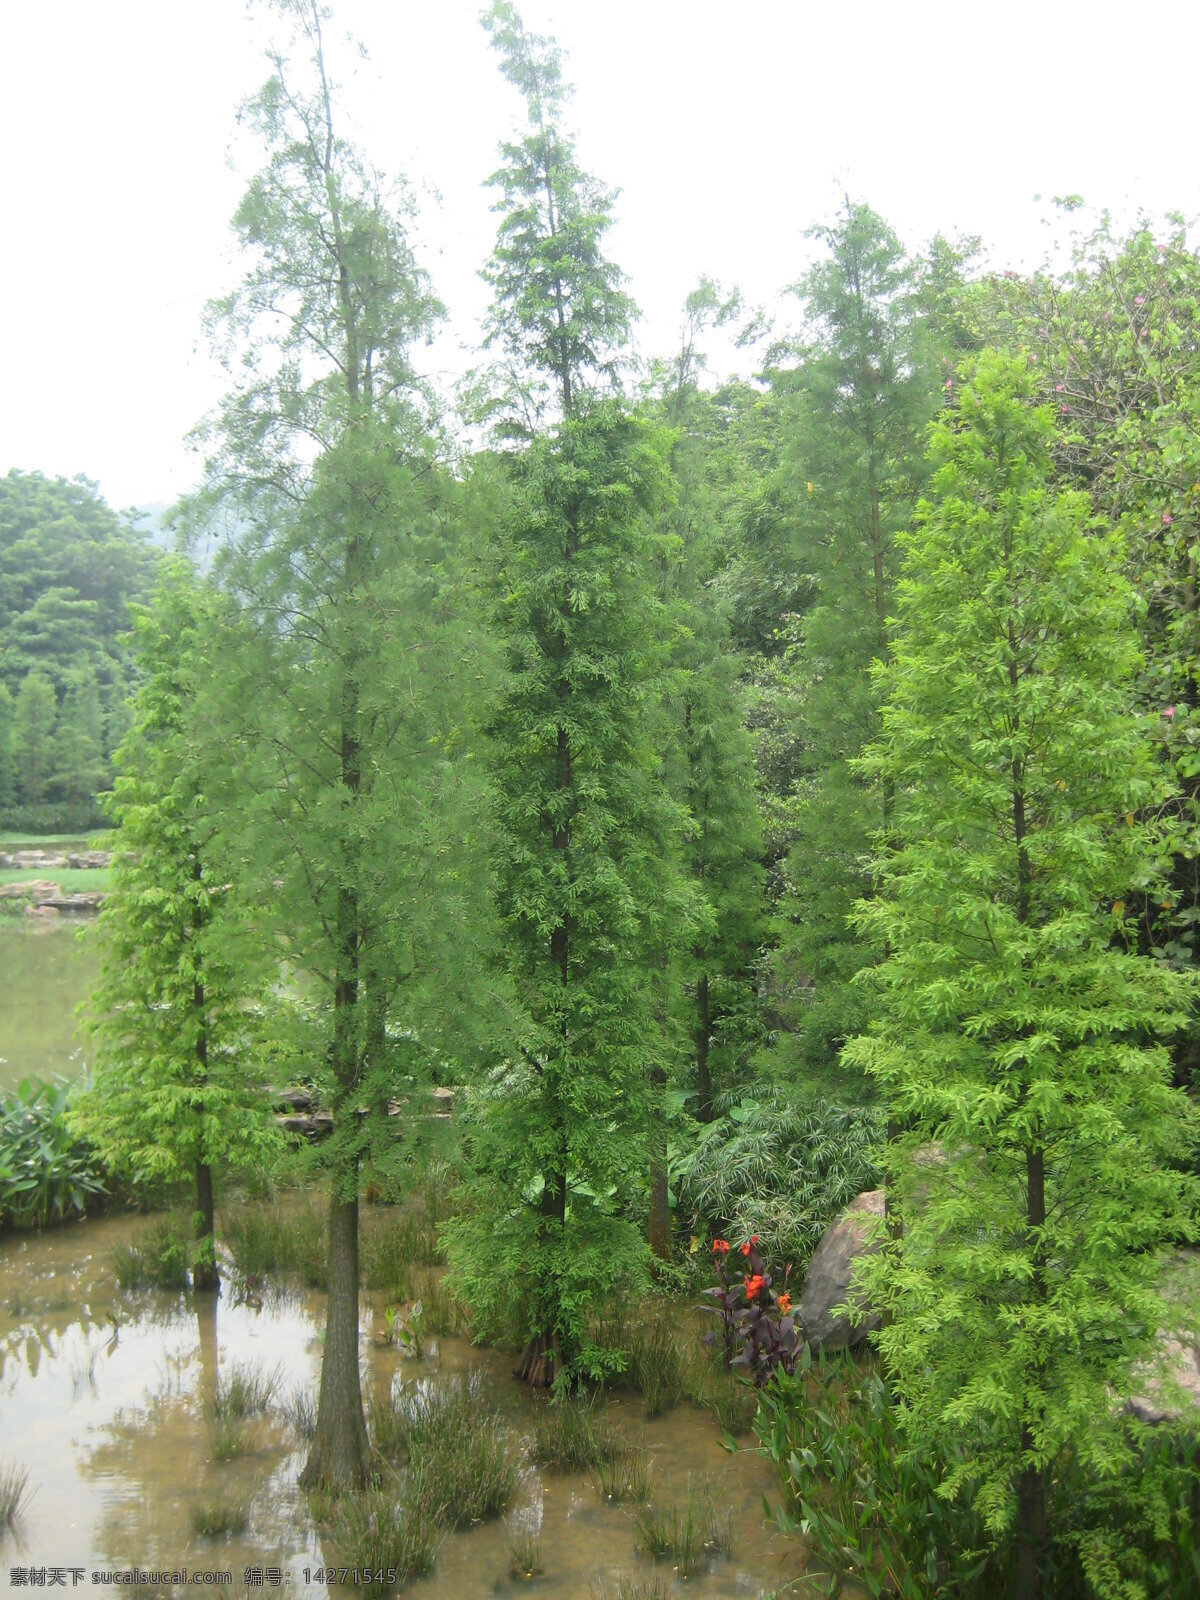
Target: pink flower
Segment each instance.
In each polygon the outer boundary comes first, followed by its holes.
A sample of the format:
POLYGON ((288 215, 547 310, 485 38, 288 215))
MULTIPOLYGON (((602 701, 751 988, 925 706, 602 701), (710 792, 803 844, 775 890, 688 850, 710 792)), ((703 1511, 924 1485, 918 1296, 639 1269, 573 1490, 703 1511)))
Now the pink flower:
POLYGON ((1173 515, 1169 512, 1164 512, 1162 515, 1162 521, 1164 525, 1169 526, 1173 521, 1173 515))
POLYGON ((1060 405, 1060 414, 1068 414, 1069 408, 1066 404, 1060 405))
POLYGON ((951 390, 953 386, 953 379, 948 377, 943 386, 944 390, 951 390))
POLYGON ((1036 364, 1038 358, 1037 357, 1036 353, 1031 353, 1029 358, 1032 363, 1036 364))
POLYGON ((1065 385, 1060 383, 1055 386, 1055 392, 1061 393, 1064 391, 1065 385))
POLYGON ((1143 306, 1145 302, 1144 296, 1140 295, 1134 296, 1134 302, 1135 306, 1143 306))
POLYGON ((1176 708, 1175 708, 1174 704, 1165 707, 1162 714, 1164 718, 1169 720, 1174 717, 1176 708))
POLYGON ((1158 244, 1157 249, 1159 254, 1163 254, 1166 253, 1166 248, 1167 248, 1165 244, 1158 244))

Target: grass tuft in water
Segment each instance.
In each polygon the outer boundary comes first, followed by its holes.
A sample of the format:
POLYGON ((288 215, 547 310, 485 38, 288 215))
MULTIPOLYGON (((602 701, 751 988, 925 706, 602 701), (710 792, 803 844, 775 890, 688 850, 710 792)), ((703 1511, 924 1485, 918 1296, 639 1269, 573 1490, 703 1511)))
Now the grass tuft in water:
POLYGON ((20 1516, 28 1498, 28 1469, 13 1463, 0 1463, 0 1532, 11 1529, 20 1516))
POLYGON ((534 1579, 544 1573, 544 1565, 541 1557, 538 1533, 520 1527, 511 1532, 509 1540, 509 1558, 508 1569, 510 1578, 517 1581, 534 1579))
POLYGON ((587 1471, 594 1468, 613 1444, 613 1434, 606 1412, 597 1413, 593 1405, 573 1400, 549 1401, 541 1406, 535 1420, 532 1440, 533 1458, 536 1464, 557 1471, 587 1471))
POLYGON ((330 1515, 330 1542, 339 1563, 356 1566, 361 1573, 380 1574, 361 1583, 356 1592, 370 1598, 392 1594, 414 1578, 433 1570, 439 1541, 436 1519, 428 1510, 419 1473, 408 1474, 399 1496, 394 1489, 372 1489, 342 1496, 332 1503, 330 1515))
POLYGON ((650 1503, 635 1509, 633 1516, 640 1546, 651 1557, 670 1557, 676 1565, 680 1578, 687 1578, 696 1571, 701 1561, 714 1556, 730 1554, 731 1544, 731 1512, 728 1506, 717 1509, 710 1488, 695 1489, 689 1484, 684 1503, 650 1503))
POLYGON ((127 1291, 155 1288, 169 1291, 186 1289, 188 1285, 188 1267, 189 1243, 184 1229, 174 1219, 161 1219, 135 1239, 115 1246, 110 1257, 113 1272, 120 1289, 127 1291))
POLYGON ((618 1502, 645 1500, 648 1493, 650 1470, 649 1455, 644 1445, 629 1443, 614 1437, 608 1441, 592 1470, 593 1478, 602 1497, 609 1501, 618 1502))
POLYGON ((219 1413, 214 1416, 212 1435, 212 1458, 219 1462, 226 1462, 244 1454, 252 1447, 252 1439, 242 1419, 226 1413, 219 1413))
POLYGON ((215 1537, 239 1535, 244 1532, 248 1524, 248 1509, 242 1504, 224 1501, 214 1501, 194 1505, 191 1510, 191 1521, 193 1532, 200 1537, 215 1537))
POLYGON ((243 1419, 263 1415, 268 1411, 282 1381, 283 1373, 280 1365, 265 1372, 251 1364, 235 1363, 224 1380, 218 1381, 210 1406, 214 1419, 243 1419))
POLYGON ((221 1236, 228 1246, 241 1276, 258 1280, 281 1274, 297 1276, 306 1287, 323 1289, 327 1283, 327 1247, 324 1221, 316 1209, 306 1201, 284 1207, 269 1203, 235 1207, 222 1217, 221 1236))
POLYGON ((393 1461, 406 1456, 411 1472, 418 1478, 423 1508, 448 1528, 456 1528, 496 1517, 506 1509, 515 1490, 518 1475, 509 1428, 501 1417, 487 1414, 481 1374, 473 1373, 466 1383, 456 1377, 401 1386, 386 1395, 372 1394, 368 1410, 372 1442, 379 1454, 393 1461))
POLYGON ((665 1305, 653 1309, 648 1316, 629 1325, 627 1329, 627 1380, 644 1396, 647 1418, 654 1418, 674 1408, 685 1393, 685 1359, 680 1337, 676 1325, 677 1312, 665 1305))
POLYGON ((591 1589, 591 1600, 668 1600, 668 1589, 660 1578, 642 1579, 620 1577, 611 1587, 607 1585, 591 1589))
POLYGON ((313 1390, 298 1385, 279 1404, 279 1412, 287 1424, 302 1442, 309 1443, 315 1438, 317 1418, 317 1401, 313 1390))

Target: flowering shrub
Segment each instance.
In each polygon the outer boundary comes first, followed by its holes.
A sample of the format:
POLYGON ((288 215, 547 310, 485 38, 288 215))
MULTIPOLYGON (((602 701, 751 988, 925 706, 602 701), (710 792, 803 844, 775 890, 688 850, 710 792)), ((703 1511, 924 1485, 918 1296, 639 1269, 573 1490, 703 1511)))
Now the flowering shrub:
MULTIPOLYGON (((724 1360, 727 1368, 744 1367, 757 1385, 762 1385, 778 1370, 791 1375, 802 1344, 788 1292, 773 1293, 773 1281, 758 1250, 757 1234, 737 1247, 742 1261, 731 1268, 731 1245, 724 1239, 713 1240, 712 1252, 718 1283, 703 1293, 713 1303, 701 1308, 720 1318, 724 1360)), ((706 1343, 716 1342, 716 1333, 706 1336, 706 1343)))

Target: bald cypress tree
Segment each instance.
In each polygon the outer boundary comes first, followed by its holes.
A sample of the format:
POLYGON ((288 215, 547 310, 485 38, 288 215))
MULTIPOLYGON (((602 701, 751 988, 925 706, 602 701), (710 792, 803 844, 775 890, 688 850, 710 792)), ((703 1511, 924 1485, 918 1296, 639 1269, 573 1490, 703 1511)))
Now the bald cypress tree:
POLYGON ((497 877, 508 969, 527 1017, 522 1049, 496 1076, 486 1102, 481 1145, 488 1158, 477 1211, 457 1228, 451 1255, 482 1329, 509 1327, 525 1342, 517 1371, 536 1385, 567 1384, 606 1361, 589 1336, 589 1314, 619 1279, 644 1270, 645 1242, 621 1202, 644 1187, 649 1072, 665 1040, 648 967, 649 952, 686 933, 689 896, 672 871, 674 842, 683 818, 655 784, 661 755, 648 740, 646 714, 662 659, 664 615, 653 589, 654 512, 668 490, 666 439, 655 427, 632 417, 613 392, 633 312, 618 271, 603 253, 612 197, 581 169, 560 120, 566 91, 554 42, 527 33, 511 4, 497 3, 486 18, 505 75, 522 94, 528 124, 523 136, 503 145, 503 164, 494 178, 501 222, 488 276, 495 292, 488 339, 501 356, 492 412, 525 446, 508 458, 514 496, 504 539, 503 591, 495 615, 508 658, 509 683, 492 719, 492 762, 500 824, 497 877))
POLYGON ((1047 1591, 1051 1485, 1065 1460, 1102 1476, 1133 1457, 1118 1411, 1149 1340, 1169 1315, 1157 1286, 1165 1248, 1194 1236, 1195 1184, 1179 1170, 1195 1133, 1195 1115, 1172 1085, 1165 1042, 1186 1020, 1196 993, 1188 975, 1140 955, 1124 902, 1128 886, 1156 881, 1164 844, 1149 822, 1166 790, 1135 696, 1138 608, 1117 540, 1092 526, 1087 498, 1051 488, 1054 411, 1034 404, 1034 380, 1025 360, 984 352, 932 442, 933 494, 907 537, 880 737, 863 767, 893 794, 874 900, 859 903, 859 926, 890 952, 876 973, 877 1021, 844 1054, 870 1072, 902 1132, 889 1151, 889 1195, 900 1224, 865 1273, 888 1316, 878 1341, 901 1395, 907 1445, 923 1458, 957 1456, 944 1491, 970 1497, 997 1541, 1015 1540, 1016 1594, 1034 1600, 1047 1591))

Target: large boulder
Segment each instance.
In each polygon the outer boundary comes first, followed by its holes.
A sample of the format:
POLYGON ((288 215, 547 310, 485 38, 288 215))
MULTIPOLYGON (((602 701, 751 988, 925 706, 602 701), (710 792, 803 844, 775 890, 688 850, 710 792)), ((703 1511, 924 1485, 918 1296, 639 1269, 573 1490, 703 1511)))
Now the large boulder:
POLYGON ((881 1317, 867 1306, 860 1290, 852 1295, 851 1289, 854 1264, 861 1257, 879 1249, 884 1217, 884 1190, 880 1189, 859 1194, 826 1232, 809 1262, 797 1309, 803 1335, 813 1350, 853 1349, 881 1327, 881 1317), (835 1309, 848 1304, 856 1305, 864 1314, 853 1323, 835 1309))

